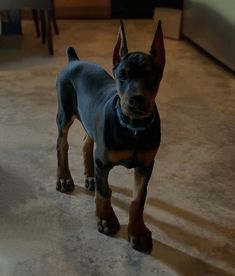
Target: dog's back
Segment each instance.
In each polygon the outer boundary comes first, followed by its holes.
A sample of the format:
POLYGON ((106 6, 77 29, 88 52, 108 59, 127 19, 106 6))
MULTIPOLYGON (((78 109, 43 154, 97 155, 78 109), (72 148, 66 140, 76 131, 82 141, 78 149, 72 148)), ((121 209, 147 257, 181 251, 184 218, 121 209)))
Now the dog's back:
POLYGON ((67 65, 60 73, 57 79, 56 85, 57 89, 58 98, 63 98, 63 100, 57 102, 61 102, 65 105, 60 107, 65 111, 67 117, 75 116, 80 120, 88 134, 93 138, 95 138, 93 133, 90 133, 89 129, 96 129, 93 125, 98 121, 96 117, 102 113, 107 102, 117 93, 114 79, 101 67, 93 63, 86 62, 79 59, 75 51, 72 47, 69 47, 67 51, 68 61, 69 61, 67 65))

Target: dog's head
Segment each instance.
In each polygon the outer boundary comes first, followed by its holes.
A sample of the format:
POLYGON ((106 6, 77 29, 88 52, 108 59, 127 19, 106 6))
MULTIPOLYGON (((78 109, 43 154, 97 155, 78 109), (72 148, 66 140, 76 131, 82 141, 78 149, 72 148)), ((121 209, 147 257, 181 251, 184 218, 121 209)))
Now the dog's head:
POLYGON ((117 42, 113 54, 113 62, 114 66, 113 70, 116 81, 122 112, 127 116, 134 119, 142 119, 151 115, 155 107, 155 99, 163 73, 165 62, 165 54, 163 36, 161 25, 161 21, 159 21, 149 54, 147 54, 140 52, 136 52, 128 53, 128 51, 123 23, 121 20, 117 42))

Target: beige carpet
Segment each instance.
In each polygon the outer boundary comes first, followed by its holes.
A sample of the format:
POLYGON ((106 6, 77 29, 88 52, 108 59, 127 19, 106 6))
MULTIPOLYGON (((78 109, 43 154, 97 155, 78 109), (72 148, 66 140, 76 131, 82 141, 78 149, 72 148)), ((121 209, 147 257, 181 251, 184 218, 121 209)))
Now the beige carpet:
MULTIPOLYGON (((97 232, 94 211, 94 196, 84 189, 81 148, 84 131, 77 122, 70 131, 70 167, 77 187, 72 195, 59 194, 55 189, 56 165, 56 155, 55 146, 57 133, 55 121, 56 107, 55 78, 58 72, 66 64, 65 49, 69 44, 75 47, 80 58, 100 64, 111 72, 112 51, 117 35, 118 21, 87 21, 59 21, 60 35, 54 39, 55 47, 55 57, 49 57, 46 49, 35 36, 35 31, 31 22, 23 22, 24 34, 21 49, 0 49, 0 272, 0 276, 21 275, 67 275, 117 275, 135 276, 150 275, 235 275, 235 198, 235 94, 235 79, 233 74, 186 41, 176 41, 166 40, 167 63, 164 76, 157 99, 158 106, 162 121, 162 142, 149 186, 145 215, 147 224, 152 230, 154 241, 154 248, 150 256, 133 250, 127 241, 128 205, 131 199, 132 183, 132 171, 119 167, 113 170, 110 177, 110 183, 113 190, 113 205, 121 224, 121 229, 117 237, 109 238, 97 232)), ((130 21, 126 20, 126 29, 129 49, 147 51, 150 46, 154 30, 153 22, 148 20, 130 21)))

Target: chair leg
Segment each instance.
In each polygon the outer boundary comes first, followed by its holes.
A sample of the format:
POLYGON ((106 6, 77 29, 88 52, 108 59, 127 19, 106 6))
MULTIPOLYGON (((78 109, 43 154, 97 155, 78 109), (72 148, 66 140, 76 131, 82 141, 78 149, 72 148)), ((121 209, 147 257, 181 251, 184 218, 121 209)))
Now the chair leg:
POLYGON ((45 44, 46 38, 46 25, 45 18, 45 14, 44 10, 40 10, 40 15, 41 25, 42 39, 42 43, 45 44))
POLYGON ((52 21, 52 17, 51 10, 47 10, 47 36, 48 50, 50 55, 53 55, 54 53, 53 45, 52 32, 51 25, 52 21))
POLYGON ((55 33, 57 36, 59 33, 59 31, 58 26, 56 21, 56 17, 54 9, 52 9, 51 13, 52 17, 52 21, 55 33))
POLYGON ((35 25, 37 37, 40 37, 40 31, 39 24, 38 11, 36 9, 32 9, 32 14, 35 25))
POLYGON ((57 36, 59 33, 59 31, 58 26, 56 20, 55 4, 55 0, 51 0, 51 13, 52 21, 55 33, 57 36))

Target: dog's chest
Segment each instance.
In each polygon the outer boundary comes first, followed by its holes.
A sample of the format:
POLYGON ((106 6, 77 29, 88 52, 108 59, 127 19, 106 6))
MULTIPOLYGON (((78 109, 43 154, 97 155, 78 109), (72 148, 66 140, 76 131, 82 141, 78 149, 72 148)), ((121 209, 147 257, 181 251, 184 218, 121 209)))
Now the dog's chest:
POLYGON ((160 142, 161 135, 160 126, 160 122, 156 121, 149 129, 142 131, 138 131, 130 130, 124 127, 117 123, 113 120, 105 124, 104 133, 104 139, 105 147, 112 151, 125 153, 125 155, 130 155, 134 153, 141 152, 145 152, 150 150, 159 146, 160 142))
POLYGON ((122 165, 128 168, 132 168, 140 166, 150 166, 157 152, 158 148, 154 148, 143 152, 132 150, 118 150, 120 151, 108 150, 107 153, 107 159, 112 163, 115 165, 122 165))
POLYGON ((104 131, 101 136, 103 137, 104 146, 106 152, 106 156, 109 161, 115 165, 122 165, 128 168, 136 167, 143 165, 149 165, 153 160, 158 148, 160 144, 161 133, 160 126, 160 119, 157 112, 156 118, 150 126, 143 130, 132 130, 127 127, 123 126, 119 121, 115 113, 112 108, 106 110, 104 124, 104 131))
POLYGON ((150 130, 134 133, 136 132, 117 126, 113 125, 105 135, 106 136, 105 143, 107 151, 107 159, 112 163, 116 165, 122 165, 128 168, 138 167, 143 165, 146 166, 150 165, 153 160, 158 148, 160 144, 160 129, 156 127, 152 130, 150 130))

